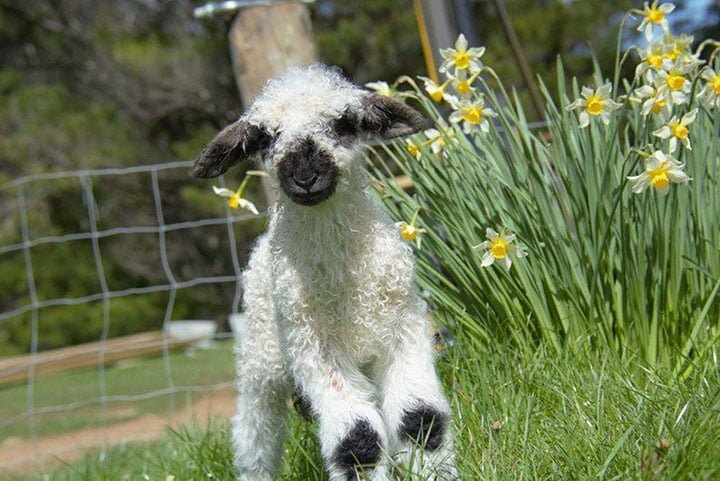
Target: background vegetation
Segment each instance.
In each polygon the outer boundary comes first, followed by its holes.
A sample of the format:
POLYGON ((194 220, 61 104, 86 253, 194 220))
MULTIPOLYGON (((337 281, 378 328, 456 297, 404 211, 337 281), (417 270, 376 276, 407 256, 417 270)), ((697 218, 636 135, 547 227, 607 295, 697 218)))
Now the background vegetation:
MULTIPOLYGON (((192 159, 206 140, 240 112, 227 51, 227 20, 195 21, 190 13, 198 2, 122 0, 110 2, 57 0, 0 0, 0 184, 21 175, 48 171, 133 165, 192 159)), ((425 72, 411 0, 336 1, 318 0, 312 8, 313 25, 321 56, 324 62, 341 66, 358 83, 425 72)), ((587 79, 592 67, 588 46, 592 45, 603 64, 611 58, 615 27, 630 1, 589 2, 516 0, 506 3, 531 67, 553 87, 552 66, 558 53, 563 55, 568 73, 587 79)), ((88 241, 37 248, 39 298, 95 294, 99 287, 88 241)), ((30 238, 86 231, 89 227, 78 182, 36 183, 28 194, 30 238)), ((153 285, 164 282, 155 235, 139 235, 128 238, 109 239, 101 246, 112 288, 153 285)), ((155 224, 148 176, 123 176, 96 186, 100 228, 155 224)), ((229 249, 223 228, 186 232, 168 240, 172 267, 186 277, 230 274, 229 249)), ((40 313, 40 349, 97 339, 101 331, 100 305, 46 309, 40 313)), ((206 193, 204 184, 196 184, 178 172, 160 177, 167 223, 217 215, 223 211, 206 193)), ((524 99, 524 88, 491 2, 473 0, 478 40, 488 46, 487 61, 493 64, 509 87, 516 86, 524 99)), ((163 294, 113 300, 111 331, 112 336, 160 327, 167 299, 163 294)), ((223 322, 235 291, 232 286, 182 290, 173 313, 174 318, 215 318, 223 322)), ((21 252, 0 255, 0 313, 27 303, 28 295, 21 252)), ((29 350, 29 318, 20 315, 0 323, 0 355, 29 350)), ((0 245, 20 242, 15 189, 0 190, 0 245)), ((235 227, 242 264, 250 242, 264 226, 260 222, 235 227)))

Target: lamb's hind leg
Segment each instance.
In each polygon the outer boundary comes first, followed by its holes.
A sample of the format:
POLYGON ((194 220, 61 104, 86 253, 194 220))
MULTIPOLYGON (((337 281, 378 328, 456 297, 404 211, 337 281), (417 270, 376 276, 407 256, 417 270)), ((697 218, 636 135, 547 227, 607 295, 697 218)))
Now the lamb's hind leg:
POLYGON ((245 297, 248 322, 240 336, 236 350, 238 385, 237 412, 232 421, 232 436, 239 481, 270 481, 274 479, 281 464, 287 414, 287 403, 291 385, 283 360, 277 326, 271 306, 261 290, 263 282, 251 271, 245 274, 245 297))

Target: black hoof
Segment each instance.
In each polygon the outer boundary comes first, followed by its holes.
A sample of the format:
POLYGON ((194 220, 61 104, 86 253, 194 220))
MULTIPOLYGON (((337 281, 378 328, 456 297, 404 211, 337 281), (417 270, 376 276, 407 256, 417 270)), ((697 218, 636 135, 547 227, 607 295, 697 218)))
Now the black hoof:
POLYGON ((357 472, 363 469, 370 469, 380 461, 381 454, 380 437, 377 432, 366 419, 362 419, 356 422, 354 426, 335 450, 333 457, 336 464, 346 475, 348 480, 355 480, 357 476, 357 472))
POLYGON ((429 451, 435 450, 440 447, 447 425, 447 415, 432 407, 423 403, 419 403, 410 408, 405 410, 399 432, 400 439, 404 439, 411 442, 419 444, 429 451))

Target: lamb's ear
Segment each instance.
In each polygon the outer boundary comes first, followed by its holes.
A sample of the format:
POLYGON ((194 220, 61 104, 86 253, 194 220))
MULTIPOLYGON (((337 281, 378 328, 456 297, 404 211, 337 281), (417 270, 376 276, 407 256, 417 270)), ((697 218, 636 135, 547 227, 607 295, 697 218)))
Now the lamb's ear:
POLYGON ((382 94, 375 92, 366 95, 362 100, 363 108, 361 123, 362 130, 370 134, 377 135, 387 139, 416 132, 425 125, 424 119, 421 114, 414 109, 397 100, 382 94))
POLYGON ((212 178, 220 176, 237 163, 268 147, 271 141, 271 136, 264 127, 256 125, 240 120, 226 127, 209 143, 202 150, 189 172, 191 176, 199 178, 212 178))

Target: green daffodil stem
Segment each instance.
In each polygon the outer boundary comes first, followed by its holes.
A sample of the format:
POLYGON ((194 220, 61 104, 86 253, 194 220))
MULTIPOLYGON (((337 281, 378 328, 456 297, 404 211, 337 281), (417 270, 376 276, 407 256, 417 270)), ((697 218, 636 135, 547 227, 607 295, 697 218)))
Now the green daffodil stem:
POLYGON ((414 213, 409 224, 409 225, 414 226, 417 220, 417 218, 419 214, 420 208, 417 208, 414 213))

